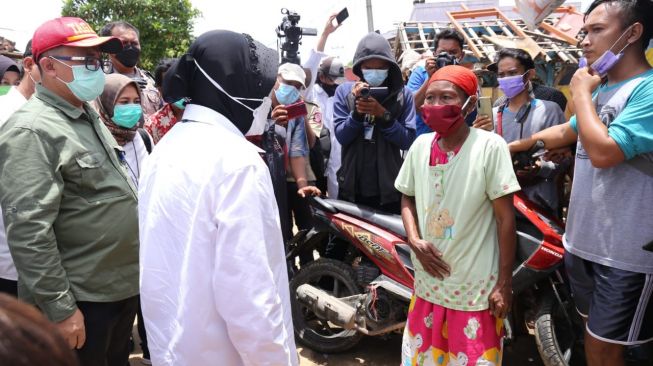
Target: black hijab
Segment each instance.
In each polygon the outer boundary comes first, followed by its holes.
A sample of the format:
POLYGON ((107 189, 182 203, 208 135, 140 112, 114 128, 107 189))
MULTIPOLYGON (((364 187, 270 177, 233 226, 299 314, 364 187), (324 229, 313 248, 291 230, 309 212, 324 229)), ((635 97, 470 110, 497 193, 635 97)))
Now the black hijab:
MULTIPOLYGON (((198 104, 214 110, 225 116, 243 133, 248 132, 253 120, 252 112, 230 98, 214 86, 197 67, 195 62, 232 97, 261 99, 269 94, 276 80, 278 65, 278 55, 275 51, 252 39, 249 35, 223 30, 215 30, 204 33, 195 40, 187 53, 176 62, 165 75, 163 83, 167 102, 174 102, 185 97, 191 98, 191 104, 198 104)), ((261 102, 240 100, 254 110, 261 102)))

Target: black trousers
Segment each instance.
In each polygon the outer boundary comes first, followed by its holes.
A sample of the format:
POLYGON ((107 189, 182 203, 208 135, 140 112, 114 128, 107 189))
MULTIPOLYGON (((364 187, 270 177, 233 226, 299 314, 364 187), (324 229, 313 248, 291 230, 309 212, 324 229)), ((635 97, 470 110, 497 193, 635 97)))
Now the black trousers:
POLYGON ((143 353, 143 358, 149 360, 150 358, 149 348, 148 348, 146 331, 145 327, 144 320, 142 313, 142 309, 140 305, 140 296, 139 299, 139 305, 137 313, 137 330, 141 341, 140 345, 143 353))
POLYGON ((15 297, 17 297, 17 281, 16 281, 0 278, 0 292, 3 293, 9 294, 15 297))
MULTIPOLYGON (((310 230, 313 226, 312 213, 307 198, 303 198, 297 194, 298 188, 297 184, 294 182, 287 182, 287 196, 288 200, 287 219, 291 224, 289 230, 288 237, 292 239, 292 227, 293 217, 298 230, 310 230)), ((313 253, 306 253, 300 256, 300 264, 308 263, 313 260, 313 253)), ((310 181, 307 185, 315 185, 315 182, 310 181)))
POLYGON ((78 302, 77 305, 84 317, 86 336, 86 341, 83 347, 77 351, 81 366, 124 366, 128 364, 130 350, 129 343, 135 317, 139 304, 138 295, 124 300, 106 303, 90 302, 78 302))

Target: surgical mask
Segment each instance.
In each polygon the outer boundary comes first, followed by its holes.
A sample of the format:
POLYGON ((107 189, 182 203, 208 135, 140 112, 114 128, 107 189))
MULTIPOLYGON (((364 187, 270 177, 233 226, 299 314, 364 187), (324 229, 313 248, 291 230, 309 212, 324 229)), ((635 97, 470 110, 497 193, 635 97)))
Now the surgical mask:
POLYGON ((275 91, 275 95, 278 102, 283 105, 289 105, 295 102, 300 98, 300 94, 299 90, 295 87, 291 85, 283 83, 280 83, 279 87, 275 91))
MULTIPOLYGON (((630 29, 630 27, 625 30, 609 49, 605 52, 596 60, 589 67, 597 73, 601 77, 603 77, 616 65, 623 55, 623 51, 631 44, 629 42, 623 47, 619 53, 615 55, 612 51, 612 49, 623 37, 630 29)), ((587 59, 583 56, 579 61, 579 67, 582 68, 587 66, 587 59)))
POLYGON ((121 127, 128 129, 132 129, 137 124, 140 119, 142 115, 142 108, 140 104, 120 104, 114 106, 114 114, 112 120, 115 124, 121 127))
POLYGON ((72 66, 54 58, 51 58, 71 68, 73 75, 73 80, 70 82, 65 82, 57 76, 56 78, 63 83, 66 84, 70 91, 81 101, 91 101, 97 98, 103 92, 105 83, 105 73, 100 69, 94 71, 88 70, 85 65, 76 65, 72 66))
POLYGON ((0 85, 0 96, 4 95, 8 93, 11 87, 10 85, 0 85))
POLYGON ((506 96, 509 99, 513 98, 522 92, 526 88, 526 84, 524 81, 524 77, 527 73, 523 73, 525 74, 501 78, 498 78, 499 87, 506 96))
POLYGON ((175 106, 175 107, 182 110, 185 109, 186 99, 187 98, 182 98, 172 104, 175 106))
POLYGON ((141 53, 140 49, 134 47, 130 45, 126 46, 123 50, 115 55, 116 59, 127 68, 131 68, 135 66, 138 62, 140 57, 140 53, 141 53))
POLYGON ((387 78, 389 69, 363 69, 362 71, 364 80, 372 87, 377 87, 383 84, 383 83, 387 78))
POLYGON ((447 137, 454 133, 461 126, 465 123, 465 117, 462 113, 463 111, 468 105, 471 100, 469 96, 462 107, 457 105, 422 105, 421 110, 423 119, 426 125, 441 136, 443 137, 447 137))
POLYGON ((248 136, 255 136, 263 134, 265 127, 267 124, 267 117, 271 108, 272 101, 268 96, 262 99, 234 97, 231 95, 206 73, 196 60, 193 60, 196 66, 205 77, 220 91, 232 100, 252 112, 253 120, 251 127, 245 135, 248 136), (248 106, 240 101, 248 101, 261 102, 261 105, 255 109, 248 106))

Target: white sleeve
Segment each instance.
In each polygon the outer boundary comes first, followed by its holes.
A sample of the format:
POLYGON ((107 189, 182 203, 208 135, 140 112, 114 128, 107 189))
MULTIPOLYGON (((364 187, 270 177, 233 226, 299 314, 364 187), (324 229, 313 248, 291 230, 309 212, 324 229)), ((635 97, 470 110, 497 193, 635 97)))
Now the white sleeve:
POLYGON ((306 95, 311 95, 313 86, 315 84, 321 60, 327 56, 326 54, 315 50, 316 49, 311 49, 308 59, 303 63, 303 68, 309 69, 311 73, 311 79, 309 83, 306 87, 306 95))
POLYGON ((217 229, 215 248, 215 269, 212 277, 216 307, 226 323, 229 338, 246 365, 298 365, 292 325, 287 271, 278 211, 268 170, 261 162, 245 167, 225 178, 217 188, 217 210, 214 218, 217 229))

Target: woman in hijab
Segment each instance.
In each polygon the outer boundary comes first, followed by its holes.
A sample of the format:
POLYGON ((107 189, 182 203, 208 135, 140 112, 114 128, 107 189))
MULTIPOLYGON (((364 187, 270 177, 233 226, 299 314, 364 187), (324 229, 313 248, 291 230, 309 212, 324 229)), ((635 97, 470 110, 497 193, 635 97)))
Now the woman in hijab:
POLYGON ((143 161, 148 154, 147 146, 151 146, 150 136, 145 133, 139 133, 138 124, 142 117, 141 98, 141 92, 136 82, 126 76, 114 73, 107 75, 104 91, 99 98, 98 109, 101 119, 119 144, 124 150, 124 159, 133 182, 137 187, 143 161))
POLYGON ((0 55, 0 95, 6 94, 11 86, 17 86, 20 82, 20 71, 16 63, 11 59, 5 56, 0 55))
MULTIPOLYGON (((99 98, 98 108, 101 119, 119 144, 124 150, 124 160, 133 183, 137 188, 140 174, 143 163, 152 145, 150 136, 142 129, 137 128, 142 115, 140 87, 130 77, 115 73, 106 75, 105 88, 99 98)), ((146 333, 140 307, 138 313, 138 332, 140 337, 144 360, 150 359, 146 333)))
POLYGON ((197 38, 188 51, 164 76, 164 89, 170 90, 169 101, 190 98, 180 122, 161 140, 143 168, 139 191, 139 221, 141 245, 141 298, 152 362, 157 365, 298 365, 292 325, 288 279, 279 217, 269 172, 256 147, 245 139, 244 133, 264 128, 270 106, 268 97, 276 79, 278 60, 277 53, 246 35, 225 31, 210 31, 197 38))

